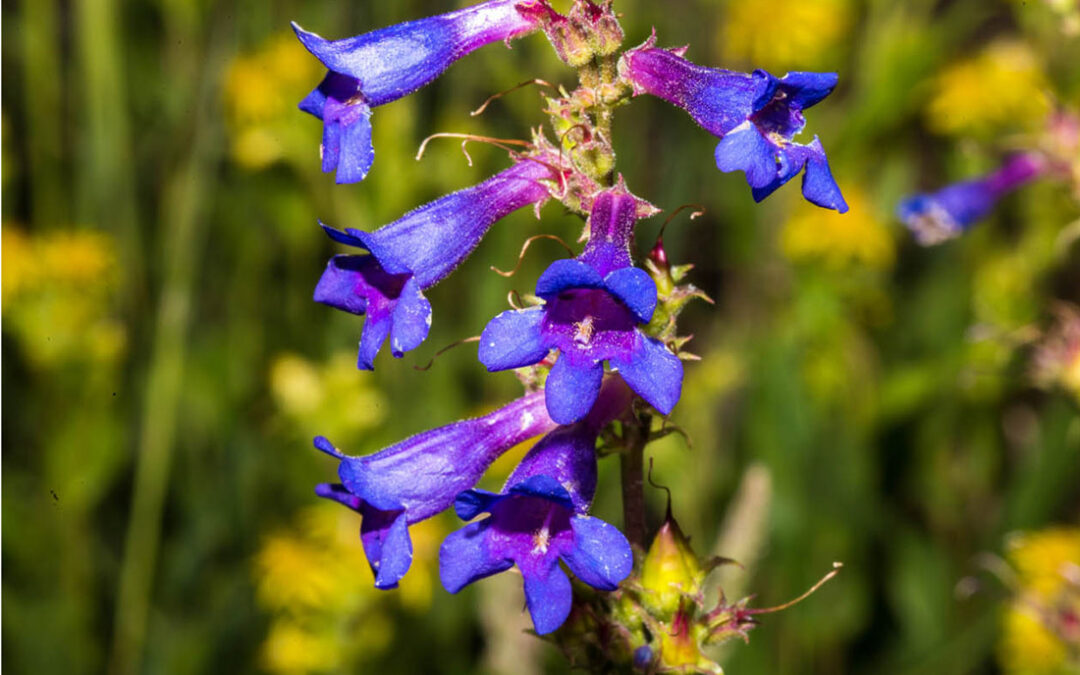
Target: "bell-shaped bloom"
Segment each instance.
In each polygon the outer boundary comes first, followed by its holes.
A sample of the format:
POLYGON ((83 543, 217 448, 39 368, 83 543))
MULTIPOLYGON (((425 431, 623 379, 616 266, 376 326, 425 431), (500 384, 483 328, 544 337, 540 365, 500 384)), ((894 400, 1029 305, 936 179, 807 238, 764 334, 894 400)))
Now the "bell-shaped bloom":
POLYGON ((472 489, 459 496, 454 506, 462 520, 470 520, 483 513, 491 514, 447 536, 440 549, 440 576, 445 589, 454 594, 470 583, 517 565, 523 577, 526 602, 537 633, 546 634, 560 627, 571 611, 572 592, 569 578, 559 565, 560 558, 579 580, 598 589, 612 591, 632 571, 633 555, 628 541, 617 528, 587 514, 595 490, 597 474, 595 444, 599 430, 629 407, 630 397, 625 385, 616 378, 610 378, 592 412, 581 422, 552 431, 533 447, 510 477, 501 494, 472 489))
POLYGON ((517 8, 531 6, 537 0, 490 0, 457 11, 387 27, 352 38, 331 41, 304 30, 294 23, 293 27, 302 44, 330 70, 322 83, 300 103, 300 109, 323 120, 322 167, 324 172, 335 171, 338 184, 362 181, 371 167, 374 155, 371 140, 370 109, 406 96, 433 81, 455 61, 490 42, 507 41, 535 29, 535 22, 517 8))
POLYGON ((396 221, 374 231, 324 229, 334 241, 370 251, 364 255, 338 255, 331 259, 315 290, 314 300, 352 313, 367 315, 359 347, 358 368, 370 370, 383 342, 389 337, 392 352, 397 358, 420 345, 427 336, 432 317, 432 308, 422 292, 443 279, 473 251, 492 224, 514 210, 546 200, 550 193, 540 181, 553 178, 552 170, 540 162, 526 159, 479 184, 442 197, 410 212, 396 221))
POLYGON ((421 433, 371 455, 356 457, 345 456, 323 437, 315 438, 315 447, 340 460, 339 473, 341 483, 317 485, 316 494, 337 501, 362 514, 361 539, 379 589, 393 588, 407 571, 412 561, 412 546, 407 526, 431 517, 450 507, 459 494, 473 486, 495 459, 516 444, 549 431, 556 426, 546 413, 541 395, 533 393, 483 417, 460 421, 421 433))
POLYGON ((746 73, 703 67, 682 58, 684 49, 667 50, 655 47, 655 38, 651 38, 643 46, 625 52, 620 61, 620 72, 637 94, 649 93, 684 109, 703 128, 721 139, 714 154, 720 171, 744 171, 754 198, 759 202, 805 169, 802 190, 806 199, 819 206, 845 212, 848 207, 831 173, 824 150, 816 135, 808 145, 797 143, 792 139, 806 127, 803 111, 827 97, 836 85, 838 75, 831 73, 792 72, 779 79, 763 70, 746 73))
POLYGON ((1048 165, 1041 156, 1030 154, 1019 154, 1008 158, 997 171, 978 179, 952 184, 936 192, 917 194, 904 199, 897 207, 897 215, 912 232, 918 242, 923 245, 933 245, 957 237, 973 224, 987 216, 1002 196, 1044 173, 1048 165))
POLYGON ((629 243, 636 220, 636 199, 619 187, 598 194, 589 217, 590 238, 579 258, 556 261, 539 277, 535 294, 547 302, 541 306, 503 312, 490 321, 480 337, 479 360, 492 372, 536 364, 555 348, 560 353, 546 381, 545 390, 549 415, 560 424, 570 424, 582 419, 591 408, 601 386, 605 360, 618 371, 633 390, 664 415, 670 412, 680 397, 683 372, 681 360, 660 341, 641 332, 639 324, 650 322, 657 303, 657 287, 645 270, 631 266, 629 243))

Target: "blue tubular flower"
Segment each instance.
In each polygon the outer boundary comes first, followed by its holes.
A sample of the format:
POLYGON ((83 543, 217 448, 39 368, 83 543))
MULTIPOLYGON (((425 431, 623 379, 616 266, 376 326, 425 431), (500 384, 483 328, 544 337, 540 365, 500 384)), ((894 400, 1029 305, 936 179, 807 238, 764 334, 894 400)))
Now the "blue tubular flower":
POLYGON ((542 306, 503 312, 490 321, 481 335, 479 358, 490 372, 532 365, 543 359, 553 348, 560 353, 544 387, 550 416, 561 425, 580 421, 592 407, 601 385, 606 360, 615 368, 634 391, 663 414, 668 414, 680 398, 683 371, 681 361, 660 341, 644 334, 637 325, 650 321, 657 302, 656 285, 645 271, 630 265, 629 243, 636 220, 636 199, 619 187, 597 194, 589 220, 590 238, 581 257, 553 262, 537 281, 536 294, 547 302, 542 306))
POLYGON ((535 29, 535 22, 517 9, 530 6, 537 0, 491 0, 453 12, 391 26, 348 39, 329 41, 294 24, 293 28, 303 45, 329 69, 326 79, 300 104, 300 109, 323 120, 322 167, 325 172, 337 170, 336 180, 339 184, 363 181, 373 161, 370 120, 371 108, 402 98, 429 83, 441 74, 455 61, 489 43, 509 40, 535 29))
POLYGON ((546 414, 542 397, 535 392, 481 418, 460 421, 421 433, 373 454, 361 457, 344 456, 324 437, 315 438, 315 447, 340 460, 340 484, 321 484, 315 489, 318 495, 341 503, 362 514, 361 539, 379 589, 394 588, 411 565, 412 547, 407 526, 436 515, 453 504, 456 496, 474 485, 494 460, 514 445, 553 429, 556 425, 546 414))
POLYGON ((634 559, 628 541, 617 528, 587 514, 597 482, 595 443, 599 430, 629 407, 630 394, 618 377, 608 379, 594 409, 582 422, 552 431, 531 450, 510 477, 500 494, 474 489, 460 495, 454 505, 460 518, 468 521, 485 512, 491 515, 449 535, 440 547, 440 577, 446 590, 455 594, 470 583, 517 565, 523 576, 526 602, 537 633, 545 634, 556 630, 569 615, 573 598, 569 579, 558 563, 560 558, 579 580, 601 590, 613 590, 630 574, 634 559))
POLYGON ((827 97, 838 81, 835 73, 791 72, 780 79, 760 69, 750 74, 699 66, 681 57, 684 50, 667 50, 654 47, 655 39, 651 38, 644 45, 626 52, 620 60, 620 71, 638 93, 647 92, 685 109, 700 126, 721 139, 714 153, 720 171, 744 171, 755 201, 761 201, 805 168, 802 191, 806 199, 817 205, 844 213, 848 207, 831 173, 823 147, 817 137, 804 146, 791 140, 806 127, 802 111, 827 97))
POLYGON ((348 229, 344 232, 325 227, 332 240, 369 251, 367 255, 338 255, 331 259, 315 290, 314 300, 356 314, 367 314, 367 319, 360 343, 358 368, 370 370, 381 346, 389 335, 393 355, 398 357, 420 345, 426 337, 431 323, 431 307, 423 292, 443 279, 473 251, 491 225, 514 210, 547 200, 549 191, 540 181, 553 178, 552 170, 537 161, 525 160, 475 186, 447 195, 414 210, 392 223, 372 232, 348 229))
POLYGON ((907 226, 921 245, 933 245, 957 237, 973 224, 988 215, 1002 196, 1044 173, 1048 165, 1042 157, 1032 154, 1018 154, 1007 159, 997 171, 979 179, 952 184, 934 193, 913 195, 902 201, 897 207, 897 215, 907 226))

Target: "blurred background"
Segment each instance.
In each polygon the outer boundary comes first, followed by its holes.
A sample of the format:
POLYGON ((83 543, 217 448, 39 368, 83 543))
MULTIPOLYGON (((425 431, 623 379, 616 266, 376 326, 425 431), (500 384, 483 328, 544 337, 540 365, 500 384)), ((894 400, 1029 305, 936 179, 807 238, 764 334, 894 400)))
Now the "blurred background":
MULTIPOLYGON (((370 230, 439 195, 474 183, 508 165, 502 150, 473 144, 471 167, 454 141, 434 142, 421 162, 413 160, 421 139, 440 130, 527 139, 529 127, 546 123, 535 89, 510 93, 477 118, 467 115, 491 94, 534 76, 572 87, 575 81, 539 35, 475 52, 425 90, 374 111, 375 169, 362 184, 338 187, 317 166, 321 123, 295 108, 324 72, 290 34, 289 20, 334 39, 468 4, 449 0, 347 2, 340 0, 3 0, 3 336, 3 667, 11 673, 540 673, 566 670, 556 650, 522 634, 520 582, 505 574, 450 597, 438 584, 436 553, 441 536, 460 525, 447 513, 414 529, 417 557, 399 592, 376 592, 358 543, 359 517, 312 494, 337 468, 310 445, 322 433, 352 454, 367 454, 412 433, 497 407, 521 391, 512 374, 485 374, 471 344, 448 352, 422 371, 439 348, 480 331, 514 288, 526 292, 561 248, 539 241, 512 279, 491 272, 512 267, 524 238, 543 231, 574 240, 582 223, 549 203, 539 223, 527 209, 498 223, 462 269, 429 293, 436 321, 425 345, 397 362, 385 350, 372 374, 353 367, 362 319, 311 302, 312 289, 334 248, 315 221, 370 230)), ((1080 14, 1074 1, 698 0, 666 3, 618 0, 629 47, 657 29, 662 46, 688 44, 696 62, 738 69, 837 71, 839 90, 808 113, 808 132, 820 135, 852 211, 842 217, 804 203, 794 183, 756 206, 742 176, 715 171, 712 138, 680 111, 658 100, 640 98, 615 116, 619 166, 631 189, 669 212, 685 202, 704 206, 702 218, 676 217, 664 236, 672 260, 697 265, 692 279, 718 302, 689 309, 682 323, 695 336, 682 402, 672 417, 693 442, 674 435, 650 447, 656 481, 672 487, 674 513, 697 547, 743 561, 720 578, 731 597, 754 593, 760 606, 786 602, 842 560, 843 573, 806 602, 774 616, 722 655, 728 673, 1066 673, 1066 646, 1023 606, 1062 592, 1061 564, 1080 559, 1080 328, 1068 340, 1069 304, 1080 302, 1079 208, 1067 185, 1028 185, 962 239, 921 249, 891 214, 901 196, 992 170, 1004 152, 1031 141, 1055 106, 1080 104, 1080 14)), ((597 512, 619 523, 617 466, 603 465, 597 512)), ((652 246, 662 215, 640 225, 640 247, 652 246)), ((520 448, 484 480, 498 486, 520 448)), ((652 525, 663 516, 664 493, 653 490, 652 525)))

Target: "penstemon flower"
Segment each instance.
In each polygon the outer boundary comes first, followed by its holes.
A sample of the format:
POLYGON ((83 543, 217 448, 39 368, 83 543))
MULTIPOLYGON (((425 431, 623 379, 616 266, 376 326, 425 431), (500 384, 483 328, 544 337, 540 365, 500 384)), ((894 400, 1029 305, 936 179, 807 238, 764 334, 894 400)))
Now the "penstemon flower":
POLYGON ((344 504, 362 515, 361 538, 379 588, 394 588, 410 566, 413 553, 407 526, 431 517, 449 508, 459 493, 472 487, 496 458, 515 445, 556 427, 545 412, 542 398, 534 392, 483 417, 457 422, 416 435, 374 454, 361 457, 345 456, 324 437, 315 438, 315 447, 340 461, 339 471, 340 483, 318 485, 317 494, 344 504))
POLYGON ((554 179, 553 171, 544 163, 524 160, 479 184, 448 195, 415 209, 394 222, 369 233, 349 228, 345 232, 325 227, 329 236, 339 243, 368 250, 367 255, 338 255, 331 259, 315 290, 314 300, 353 313, 367 316, 360 343, 358 368, 370 370, 383 343, 389 335, 392 354, 398 357, 420 345, 426 339, 431 323, 432 309, 423 292, 450 274, 476 247, 491 225, 511 212, 530 204, 540 204, 550 196, 542 181, 554 179))
POLYGON ((545 386, 549 415, 562 425, 576 422, 589 412, 600 388, 606 360, 619 372, 633 390, 665 415, 671 411, 679 398, 683 374, 681 361, 660 341, 643 333, 638 326, 650 321, 656 306, 656 284, 644 270, 631 266, 628 241, 636 221, 636 200, 620 187, 596 196, 589 222, 590 240, 580 258, 556 261, 539 277, 535 295, 548 301, 542 306, 504 312, 492 319, 480 337, 479 360, 492 372, 539 363, 554 348, 560 353, 545 386))
POLYGON ((462 520, 470 520, 484 512, 491 515, 449 535, 440 549, 440 576, 448 592, 456 593, 470 583, 517 565, 523 577, 527 605, 538 634, 547 634, 561 626, 571 611, 572 593, 569 579, 557 564, 561 559, 578 579, 595 588, 611 592, 630 574, 634 560, 629 542, 617 528, 601 520, 587 515, 596 487, 597 474, 595 444, 601 429, 628 409, 631 396, 617 376, 609 379, 590 414, 581 422, 553 430, 532 449, 509 478, 501 494, 474 489, 460 494, 454 507, 462 520))
POLYGON ((337 183, 359 182, 365 178, 374 160, 370 120, 372 108, 397 100, 428 84, 444 72, 453 62, 489 43, 510 40, 533 30, 537 26, 518 8, 534 4, 533 0, 491 0, 458 11, 383 28, 352 38, 330 41, 293 24, 296 34, 305 47, 330 70, 323 81, 300 105, 300 109, 323 120, 322 167, 324 172, 336 171, 337 183))
POLYGON ((982 178, 953 184, 933 193, 924 193, 911 196, 902 201, 897 208, 897 215, 910 229, 918 242, 923 245, 933 245, 959 236, 969 227, 987 216, 1003 196, 1043 174, 1048 167, 1047 162, 1039 155, 1027 153, 1015 155, 1007 159, 998 170, 982 178))
POLYGON ((699 66, 683 58, 685 49, 657 49, 653 36, 644 44, 623 54, 619 63, 620 70, 637 93, 648 93, 681 107, 703 128, 721 139, 715 150, 716 165, 722 172, 743 171, 758 203, 806 168, 802 193, 812 203, 844 213, 848 207, 831 173, 824 150, 817 136, 806 146, 792 140, 806 126, 802 111, 827 98, 838 82, 835 73, 791 72, 780 79, 760 69, 750 74, 699 66))
POLYGON ((297 35, 331 72, 300 107, 324 120, 323 169, 337 171, 337 182, 360 181, 371 167, 370 109, 420 88, 470 50, 536 29, 543 30, 561 61, 578 70, 581 86, 545 99, 555 144, 540 127, 525 141, 513 141, 512 166, 475 186, 444 196, 373 232, 323 227, 332 240, 367 252, 333 257, 316 287, 315 300, 366 317, 357 363, 369 370, 387 337, 396 358, 424 342, 433 310, 423 293, 461 265, 495 221, 520 208, 554 199, 587 222, 580 255, 551 263, 537 281, 532 305, 495 315, 480 335, 478 359, 490 371, 516 370, 530 393, 487 416, 432 429, 365 457, 347 457, 321 436, 315 446, 338 460, 340 482, 320 484, 316 493, 360 513, 361 539, 379 589, 395 587, 413 560, 409 526, 452 507, 468 524, 445 539, 439 553, 440 580, 450 593, 515 566, 522 573, 526 603, 535 628, 594 671, 719 672, 702 648, 733 636, 745 638, 759 613, 740 601, 705 608, 703 579, 717 563, 699 560, 670 517, 648 546, 642 468, 646 443, 665 432, 652 419, 670 414, 681 396, 685 337, 676 322, 687 302, 706 295, 684 280, 691 266, 670 264, 659 238, 642 267, 633 258, 635 227, 658 209, 632 193, 616 170, 612 136, 613 112, 639 93, 650 93, 685 108, 700 125, 721 139, 715 155, 719 169, 744 171, 758 201, 804 170, 803 193, 813 203, 843 212, 847 209, 817 138, 805 146, 792 140, 805 126, 802 111, 824 99, 836 85, 836 75, 793 72, 779 79, 760 70, 750 74, 699 67, 682 58, 682 50, 657 49, 654 39, 619 56, 623 33, 610 1, 575 0, 564 16, 543 0, 494 0, 442 15, 332 43, 297 28, 297 35), (589 514, 598 482, 598 456, 620 454, 625 532, 589 514), (511 446, 544 433, 497 493, 474 488, 486 469, 511 446))

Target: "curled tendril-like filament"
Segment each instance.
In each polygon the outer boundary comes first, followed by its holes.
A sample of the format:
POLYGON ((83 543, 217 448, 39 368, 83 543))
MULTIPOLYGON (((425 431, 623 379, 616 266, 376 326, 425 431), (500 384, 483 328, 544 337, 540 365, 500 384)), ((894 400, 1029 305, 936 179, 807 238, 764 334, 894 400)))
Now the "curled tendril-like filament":
POLYGON ((503 277, 512 277, 519 270, 527 251, 533 242, 539 239, 549 239, 558 242, 571 256, 575 255, 573 249, 560 238, 556 235, 548 234, 541 234, 528 238, 525 242, 520 252, 515 266, 509 271, 504 271, 492 265, 491 270, 503 277))
POLYGON ((554 90, 555 86, 541 79, 531 79, 520 83, 510 88, 490 96, 483 104, 476 109, 470 112, 470 116, 474 117, 483 113, 492 102, 508 94, 530 85, 544 86, 554 90))
POLYGON ((514 155, 519 154, 511 146, 530 148, 531 144, 525 141, 514 139, 503 139, 470 134, 447 132, 440 132, 429 136, 422 141, 415 158, 418 162, 422 158, 430 141, 436 138, 463 138, 462 150, 470 166, 472 166, 472 160, 465 148, 468 143, 474 141, 487 143, 504 150, 514 155))
POLYGON ((436 359, 446 352, 457 347, 468 343, 479 342, 480 338, 479 336, 472 336, 454 342, 442 348, 436 352, 426 365, 422 366, 418 366, 414 365, 413 368, 418 371, 427 371, 432 367, 436 359))

